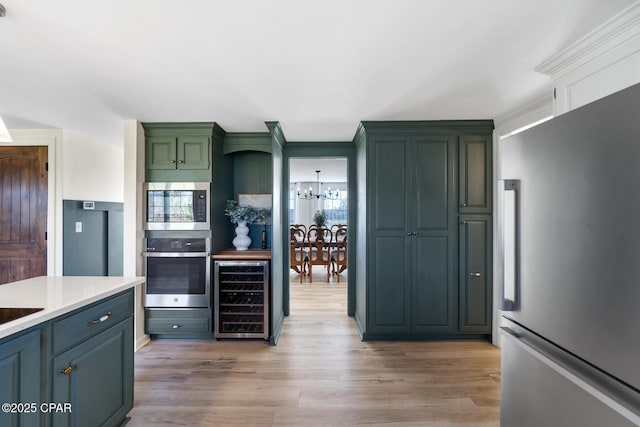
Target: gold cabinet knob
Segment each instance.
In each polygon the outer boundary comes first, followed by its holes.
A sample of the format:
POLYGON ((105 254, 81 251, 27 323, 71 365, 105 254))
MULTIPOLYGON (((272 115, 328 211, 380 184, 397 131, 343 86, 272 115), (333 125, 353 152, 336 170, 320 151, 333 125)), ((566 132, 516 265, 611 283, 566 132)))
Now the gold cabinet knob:
POLYGON ((69 375, 72 373, 73 369, 71 366, 69 366, 67 367, 61 371, 63 374, 68 376, 69 375))

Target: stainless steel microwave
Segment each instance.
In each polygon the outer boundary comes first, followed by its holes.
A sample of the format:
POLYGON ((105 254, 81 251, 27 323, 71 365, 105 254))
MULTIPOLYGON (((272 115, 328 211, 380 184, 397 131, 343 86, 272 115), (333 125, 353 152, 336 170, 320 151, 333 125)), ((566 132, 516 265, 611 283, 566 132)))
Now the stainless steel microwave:
POLYGON ((145 230, 208 230, 210 226, 210 183, 206 182, 152 182, 144 184, 145 212, 145 230))

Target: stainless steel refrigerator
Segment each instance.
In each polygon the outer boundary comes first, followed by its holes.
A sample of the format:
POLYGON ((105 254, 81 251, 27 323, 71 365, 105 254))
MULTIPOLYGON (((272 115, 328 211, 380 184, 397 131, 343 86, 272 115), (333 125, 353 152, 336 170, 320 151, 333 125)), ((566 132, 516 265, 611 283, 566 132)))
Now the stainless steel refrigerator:
POLYGON ((581 426, 607 427, 640 425, 640 85, 636 85, 503 140, 501 152, 502 178, 499 191, 500 253, 504 267, 503 274, 501 422, 502 427, 581 426))

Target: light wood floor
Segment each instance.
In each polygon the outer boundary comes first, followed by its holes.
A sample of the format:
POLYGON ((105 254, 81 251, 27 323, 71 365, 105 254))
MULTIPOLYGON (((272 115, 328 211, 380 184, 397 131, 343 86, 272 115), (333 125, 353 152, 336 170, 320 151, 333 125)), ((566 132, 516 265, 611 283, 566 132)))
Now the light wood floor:
POLYGON ((499 426, 499 350, 485 342, 360 342, 353 321, 346 314, 346 282, 298 282, 295 272, 292 276, 291 315, 287 318, 277 347, 261 341, 228 340, 224 341, 170 340, 154 341, 135 354, 135 402, 127 427, 175 426, 425 426, 499 426))

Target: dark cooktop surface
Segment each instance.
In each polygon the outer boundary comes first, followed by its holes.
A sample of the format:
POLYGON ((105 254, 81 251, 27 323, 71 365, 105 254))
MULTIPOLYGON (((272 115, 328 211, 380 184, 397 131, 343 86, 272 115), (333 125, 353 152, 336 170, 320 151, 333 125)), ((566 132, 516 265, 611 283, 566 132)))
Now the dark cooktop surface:
POLYGON ((37 312, 43 310, 43 308, 4 308, 0 307, 0 325, 20 318, 37 312))

